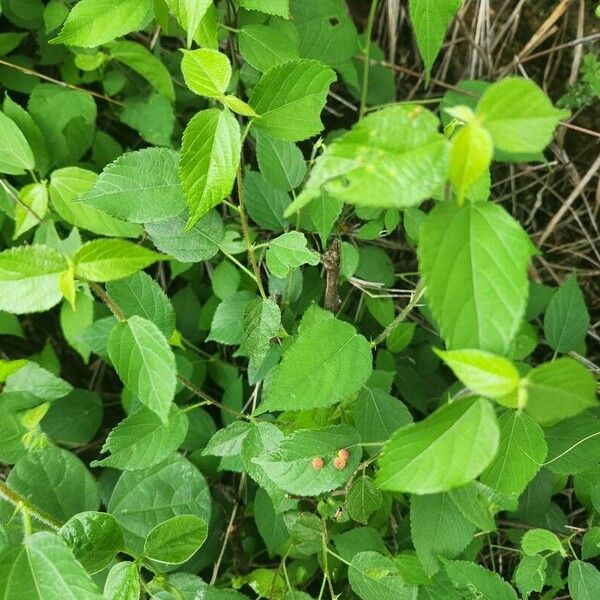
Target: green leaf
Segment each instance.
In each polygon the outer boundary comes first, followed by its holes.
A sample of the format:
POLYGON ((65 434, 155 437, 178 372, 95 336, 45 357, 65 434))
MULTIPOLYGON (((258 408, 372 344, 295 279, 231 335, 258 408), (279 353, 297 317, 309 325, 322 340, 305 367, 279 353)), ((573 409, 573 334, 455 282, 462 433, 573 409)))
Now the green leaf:
POLYGON ((411 414, 407 408, 401 401, 378 388, 373 388, 365 386, 361 391, 354 406, 354 417, 355 427, 359 432, 364 443, 386 442, 396 430, 412 423, 413 419, 411 414))
POLYGON ((197 94, 211 98, 222 98, 228 88, 232 71, 228 57, 224 54, 208 48, 203 48, 190 51, 183 51, 184 55, 181 64, 181 68, 187 87, 197 94))
POLYGON ((40 223, 39 219, 43 219, 47 212, 48 204, 48 191, 45 183, 36 183, 27 185, 19 191, 19 197, 20 201, 15 205, 15 227, 13 239, 16 239, 26 232, 40 223))
POLYGON ((449 366, 457 377, 474 393, 493 399, 499 399, 512 393, 517 389, 520 381, 520 375, 516 368, 509 360, 485 351, 472 349, 444 351, 434 349, 435 353, 449 366))
POLYGON ((243 347, 249 354, 250 362, 255 368, 259 368, 263 361, 271 345, 270 343, 271 339, 277 336, 281 325, 281 314, 279 306, 272 300, 268 299, 255 299, 245 305, 242 319, 243 341, 243 347))
POLYGON ((409 11, 411 22, 415 32, 417 44, 425 66, 425 70, 428 78, 434 62, 442 45, 446 31, 462 3, 462 0, 409 0, 409 11))
POLYGON ((157 466, 143 471, 125 472, 119 478, 108 503, 108 512, 114 515, 123 528, 126 547, 141 554, 146 536, 157 525, 177 515, 184 514, 195 514, 206 523, 210 523, 211 509, 211 500, 208 486, 199 470, 183 456, 176 454, 169 459, 157 466))
POLYGON ((262 174, 251 171, 247 171, 244 177, 244 204, 247 211, 253 221, 262 228, 274 231, 281 231, 287 227, 287 222, 283 216, 285 209, 290 205, 290 200, 289 195, 285 192, 272 186, 262 174))
POLYGON ((172 453, 176 451, 183 442, 186 436, 188 428, 188 419, 184 413, 176 409, 172 410, 165 424, 154 412, 141 406, 138 410, 125 418, 111 431, 102 448, 101 453, 111 452, 109 456, 99 461, 93 461, 90 466, 99 466, 110 467, 122 470, 135 471, 144 469, 157 465, 172 453))
POLYGON ((56 535, 48 532, 39 532, 27 537, 21 545, 8 548, 0 554, 0 597, 13 600, 44 600, 74 598, 78 600, 102 600, 102 595, 91 578, 77 561, 63 540, 56 535))
POLYGON ((58 521, 66 521, 74 515, 84 511, 97 510, 100 504, 96 481, 80 459, 70 452, 53 446, 49 446, 28 453, 15 464, 6 481, 7 486, 27 499, 34 507, 58 521))
POLYGON ((382 506, 383 500, 381 492, 375 486, 373 480, 369 477, 363 475, 355 480, 346 497, 346 506, 350 517, 354 520, 366 524, 371 514, 376 511, 382 506))
POLYGON ((319 116, 325 104, 330 85, 336 80, 335 71, 315 60, 298 59, 277 65, 265 73, 254 88, 248 102, 259 116, 254 122, 255 127, 277 138, 290 141, 299 141, 317 134, 324 128, 319 116))
POLYGON ((257 132, 253 134, 256 139, 256 151, 258 164, 262 175, 269 183, 278 189, 285 191, 289 191, 299 186, 304 179, 307 169, 303 154, 296 144, 272 137, 265 133, 257 132))
POLYGON ((151 52, 144 46, 138 43, 126 40, 111 43, 108 46, 111 58, 117 60, 130 68, 136 72, 150 83, 154 89, 172 102, 175 100, 175 95, 173 83, 171 75, 163 63, 151 52))
POLYGON ((113 329, 108 340, 108 353, 121 380, 149 409, 158 415, 166 426, 174 395, 176 383, 176 368, 174 355, 163 333, 151 322, 141 317, 134 315, 126 321, 119 322, 113 329))
POLYGON ((14 247, 0 253, 0 309, 15 314, 20 314, 45 311, 51 308, 61 300, 62 294, 60 288, 60 274, 68 268, 66 260, 54 250, 46 246, 40 245, 14 247))
POLYGON ((79 202, 79 197, 84 195, 92 188, 98 177, 95 173, 76 167, 68 167, 53 171, 50 180, 49 192, 52 206, 59 216, 68 223, 82 229, 88 230, 99 235, 107 236, 135 238, 141 234, 142 230, 139 225, 125 222, 114 217, 83 202, 79 202))
POLYGON ((273 275, 282 279, 286 278, 291 270, 296 268, 304 264, 317 265, 320 261, 320 257, 318 253, 307 248, 307 241, 303 233, 296 231, 292 231, 281 235, 270 242, 266 255, 266 264, 270 271, 273 275))
POLYGON ((526 394, 525 409, 535 421, 543 425, 550 424, 576 415, 586 409, 598 405, 595 392, 595 382, 592 373, 574 359, 567 357, 563 357, 552 362, 543 364, 530 371, 522 381, 526 394))
POLYGON ((357 553, 352 559, 348 572, 349 582, 354 592, 363 600, 414 600, 416 589, 412 587, 405 587, 404 582, 396 565, 393 560, 376 552, 367 551, 357 553))
POLYGON ((551 140, 555 128, 560 120, 568 117, 570 112, 554 108, 547 96, 533 81, 521 78, 509 77, 495 83, 488 87, 476 106, 476 114, 490 134, 497 149, 511 153, 530 153, 541 152, 551 140))
POLYGON ((137 315, 153 322, 161 331, 168 340, 175 328, 175 311, 168 297, 158 283, 150 277, 147 273, 140 271, 128 277, 107 283, 106 289, 110 297, 119 309, 125 318, 137 315))
POLYGON ((216 310, 212 321, 210 333, 207 340, 213 340, 223 344, 234 345, 241 344, 244 338, 243 325, 243 318, 245 307, 257 297, 254 293, 247 291, 240 291, 232 294, 220 303, 216 310))
POLYGON ((444 406, 420 422, 397 430, 385 446, 379 461, 380 469, 376 475, 379 488, 386 490, 426 494, 448 490, 465 484, 477 477, 489 464, 498 450, 499 432, 493 407, 486 399, 461 400, 444 406))
POLYGON ((289 6, 289 0, 240 0, 240 5, 247 10, 254 10, 273 15, 279 16, 288 19, 290 15, 289 6))
POLYGON ((70 346, 77 350, 87 364, 90 352, 86 347, 81 345, 77 338, 83 331, 93 323, 94 317, 94 301, 88 291, 76 291, 74 306, 67 302, 63 302, 60 312, 60 321, 62 332, 70 346))
POLYGON ((157 249, 168 254, 181 262, 198 262, 210 259, 217 253, 225 233, 222 219, 216 211, 211 210, 194 224, 190 229, 186 230, 185 226, 188 221, 188 215, 187 211, 172 219, 146 224, 145 228, 157 249))
POLYGON ((210 455, 224 457, 239 455, 242 447, 243 442, 253 426, 245 421, 233 421, 232 423, 219 430, 213 435, 203 451, 203 455, 210 455))
POLYGON ((525 554, 529 555, 540 554, 547 551, 551 553, 558 553, 566 557, 566 552, 556 534, 548 530, 536 528, 526 531, 521 541, 521 546, 525 554))
POLYGON ((75 515, 61 527, 59 534, 69 547, 77 561, 83 566, 88 573, 93 574, 104 570, 113 560, 116 555, 123 550, 123 536, 121 528, 114 517, 106 513, 91 511, 87 511, 75 515))
POLYGON ((450 152, 449 176, 458 198, 459 203, 463 202, 466 193, 488 168, 492 159, 493 149, 493 143, 489 132, 475 121, 465 125, 452 139, 452 144, 450 152))
POLYGON ((546 577, 547 561, 543 556, 539 555, 528 556, 524 555, 521 559, 515 571, 514 580, 517 587, 524 598, 528 598, 532 591, 541 592, 546 582, 546 577))
POLYGON ((507 411, 498 418, 500 429, 500 441, 497 455, 482 474, 480 479, 482 483, 492 488, 501 494, 518 497, 540 469, 546 457, 547 449, 543 430, 525 413, 513 411, 507 411))
POLYGON ((81 47, 95 47, 140 28, 149 20, 153 6, 152 0, 80 0, 71 10, 58 36, 49 42, 53 44, 63 44, 81 47))
POLYGON ((181 26, 187 33, 187 47, 190 48, 195 35, 202 20, 207 11, 212 4, 212 0, 165 0, 170 11, 175 17, 181 26))
POLYGON ((375 112, 362 119, 348 132, 337 138, 316 161, 305 188, 285 214, 288 216, 319 195, 321 188, 331 196, 347 203, 380 208, 404 208, 417 205, 438 190, 446 178, 449 144, 445 137, 438 132, 439 122, 435 115, 419 106, 409 105, 394 105, 375 112))
POLYGON ((187 231, 212 208, 220 203, 231 191, 240 159, 241 141, 239 125, 235 117, 227 110, 221 111, 213 108, 197 113, 188 124, 183 137, 179 175, 183 186, 190 212, 187 231))
POLYGON ((250 24, 243 27, 239 32, 238 36, 240 53, 246 62, 260 72, 264 72, 277 65, 298 58, 298 45, 285 33, 273 27, 259 24, 250 24))
POLYGON ((575 417, 564 420, 547 429, 545 433, 548 447, 547 467, 554 473, 569 475, 583 472, 594 468, 598 462, 597 458, 600 454, 600 420, 587 411, 575 417))
POLYGON ((122 561, 114 565, 110 570, 106 579, 104 587, 104 598, 112 600, 139 600, 141 590, 141 586, 137 564, 129 561, 122 561))
POLYGON ((119 219, 136 223, 145 223, 155 221, 162 221, 178 215, 187 207, 178 174, 179 156, 177 152, 164 148, 147 148, 134 152, 125 153, 104 169, 91 189, 78 200, 83 203, 119 219))
POLYGON ((574 560, 569 563, 568 574, 568 587, 572 600, 594 600, 600 593, 600 571, 592 565, 586 562, 578 560, 574 560))
POLYGON ((28 406, 23 405, 18 408, 22 409, 37 405, 43 401, 53 401, 61 398, 70 393, 73 389, 72 385, 45 369, 35 362, 29 362, 7 377, 3 392, 4 401, 3 407, 8 410, 12 409, 10 400, 11 396, 30 396, 34 397, 28 406))
POLYGON ((572 274, 565 281, 551 299, 544 316, 544 333, 546 340, 552 349, 558 352, 565 353, 578 349, 583 345, 590 323, 590 316, 582 293, 577 283, 576 275, 572 274))
POLYGON ((150 265, 159 260, 164 260, 166 257, 144 247, 122 239, 97 239, 86 243, 78 249, 73 258, 76 276, 84 280, 104 282, 126 277, 150 265))
POLYGON ((600 526, 593 526, 584 533, 582 540, 581 555, 582 559, 594 558, 600 554, 600 526))
POLYGON ((453 558, 459 555, 467 546, 471 542, 475 527, 465 516, 449 494, 444 493, 431 495, 411 495, 410 500, 410 520, 412 539, 418 558, 426 573, 430 576, 436 573, 441 567, 440 557, 453 558))
POLYGON ((0 172, 15 175, 23 174, 27 170, 32 170, 35 166, 35 159, 29 143, 15 122, 0 111, 0 172))
POLYGON ((189 559, 202 545, 206 540, 208 532, 208 527, 206 522, 198 516, 191 514, 182 514, 161 523, 149 532, 144 545, 144 554, 150 559, 169 564, 180 564, 189 559))
POLYGON ((284 355, 282 362, 275 368, 264 392, 262 401, 258 408, 259 413, 276 410, 304 410, 332 405, 356 393, 367 380, 372 370, 372 360, 370 347, 366 339, 357 333, 352 325, 330 317, 313 323, 304 327, 284 355))
POLYGON ((484 567, 475 563, 466 561, 444 561, 444 569, 456 587, 460 590, 469 593, 475 593, 482 600, 517 600, 517 596, 514 590, 501 576, 494 572, 489 571, 484 567))
POLYGON ((160 94, 154 93, 148 98, 130 99, 119 116, 121 122, 136 130, 140 134, 141 138, 151 144, 170 147, 176 119, 173 107, 169 100, 160 94))
POLYGON ((531 246, 526 234, 518 223, 500 206, 485 202, 467 203, 462 208, 448 202, 439 204, 427 217, 420 228, 419 251, 420 269, 426 284, 426 293, 432 313, 449 348, 475 348, 498 354, 507 353, 521 323, 525 310, 528 292, 526 267, 529 261, 531 246), (495 250, 490 253, 491 244, 495 250))
POLYGON ((254 458, 252 462, 260 466, 277 487, 286 492, 304 496, 315 496, 343 486, 360 462, 362 451, 359 445, 360 439, 355 429, 344 425, 336 425, 317 429, 303 429, 297 430, 282 440, 277 449, 269 452, 264 456, 254 458), (332 462, 342 448, 347 448, 349 455, 345 467, 339 470, 332 462), (314 457, 320 457, 324 463, 322 469, 316 469, 311 465, 314 457))

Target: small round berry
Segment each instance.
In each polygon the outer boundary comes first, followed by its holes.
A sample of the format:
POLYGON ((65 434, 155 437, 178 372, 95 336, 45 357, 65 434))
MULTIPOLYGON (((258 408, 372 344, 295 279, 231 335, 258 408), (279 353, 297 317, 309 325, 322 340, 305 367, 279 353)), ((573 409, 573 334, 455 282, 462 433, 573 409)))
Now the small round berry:
POLYGON ((347 461, 350 455, 349 451, 347 449, 343 448, 341 449, 340 449, 338 453, 338 457, 342 458, 343 460, 347 461))
POLYGON ((346 466, 348 461, 344 458, 340 456, 338 456, 333 460, 333 464, 335 468, 339 470, 343 470, 346 466))
POLYGON ((324 466, 324 462, 322 458, 320 457, 316 457, 312 459, 312 465, 313 469, 317 470, 321 470, 324 466))

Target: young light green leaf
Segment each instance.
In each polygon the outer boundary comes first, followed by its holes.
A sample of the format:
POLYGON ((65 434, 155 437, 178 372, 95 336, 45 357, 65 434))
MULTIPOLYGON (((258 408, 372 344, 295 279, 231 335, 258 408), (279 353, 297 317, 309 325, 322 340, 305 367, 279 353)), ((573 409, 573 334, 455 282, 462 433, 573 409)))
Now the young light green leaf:
POLYGON ((207 11, 212 4, 212 0, 166 0, 167 5, 181 26, 186 31, 187 37, 187 47, 190 48, 195 35, 202 20, 207 11))
POLYGON ((50 180, 49 192, 52 206, 62 219, 74 226, 104 236, 135 238, 141 234, 142 229, 138 224, 127 223, 82 202, 78 201, 80 196, 84 195, 91 189, 99 177, 91 171, 75 167, 67 167, 53 171, 50 180))
POLYGON ((520 560, 515 571, 514 578, 515 583, 519 591, 524 598, 528 598, 532 591, 541 592, 546 582, 546 577, 547 561, 542 555, 525 555, 520 560))
POLYGON ((249 354, 250 358, 250 362, 255 368, 259 368, 263 361, 270 347, 270 340, 278 335, 281 324, 281 314, 279 306, 273 301, 269 299, 255 299, 245 305, 242 319, 243 341, 243 347, 249 354))
POLYGON ((303 154, 296 144, 275 138, 265 133, 255 132, 257 160, 261 173, 266 180, 276 188, 285 191, 289 191, 299 186, 304 179, 307 169, 303 154))
POLYGON ((566 552, 559 539, 556 534, 548 530, 536 528, 526 531, 521 541, 521 546, 526 555, 540 554, 545 552, 556 553, 566 556, 566 552))
POLYGON ((199 470, 190 462, 179 454, 175 454, 159 465, 143 471, 125 471, 119 478, 108 503, 108 512, 114 515, 123 528, 126 547, 139 554, 143 552, 144 540, 154 527, 176 515, 185 514, 193 514, 199 517, 206 523, 210 523, 211 515, 211 499, 208 485, 199 470))
POLYGON ((495 83, 487 88, 477 105, 476 114, 492 137, 496 149, 512 153, 530 153, 541 152, 551 140, 555 128, 560 120, 569 117, 569 111, 556 109, 546 95, 533 81, 521 78, 509 77, 495 83))
POLYGON ((600 593, 600 571, 590 563, 578 560, 574 560, 569 563, 568 574, 568 587, 572 600, 592 600, 598 597, 600 593))
POLYGON ((97 239, 82 245, 73 257, 76 276, 84 280, 104 282, 126 277, 150 265, 159 260, 165 260, 165 256, 134 243, 120 239, 97 239))
POLYGON ((201 48, 195 50, 183 51, 184 55, 181 64, 181 68, 186 85, 195 93, 211 98, 220 98, 224 96, 231 78, 231 65, 227 56, 220 52, 207 48, 201 48))
POLYGON ((122 470, 135 471, 148 468, 160 463, 181 445, 186 436, 188 428, 188 420, 185 413, 173 408, 165 424, 154 412, 142 406, 136 412, 131 414, 121 421, 116 427, 112 429, 102 448, 101 453, 111 452, 109 456, 99 461, 93 461, 90 466, 99 466, 110 467, 122 470))
POLYGON ((77 561, 83 566, 88 573, 93 574, 101 571, 111 564, 117 553, 123 550, 124 546, 122 530, 115 518, 107 513, 92 511, 85 511, 71 517, 59 530, 59 534, 69 547, 77 561))
POLYGON ((153 322, 168 339, 175 329, 175 311, 168 297, 158 283, 150 277, 147 273, 140 271, 126 278, 115 281, 109 282, 106 287, 108 294, 124 316, 126 318, 137 315, 153 322))
POLYGON ((264 74, 255 87, 248 102, 259 116, 254 123, 258 129, 277 138, 289 141, 299 141, 315 135, 321 131, 323 127, 320 118, 320 114, 325 104, 330 85, 337 79, 333 70, 315 60, 298 59, 280 64, 272 68, 264 74))
POLYGON ((15 314, 21 314, 48 310, 58 303, 62 297, 62 293, 60 289, 60 274, 68 268, 67 262, 64 257, 54 250, 46 246, 40 245, 12 247, 0 253, 0 309, 15 314))
POLYGON ((592 373, 575 360, 569 357, 563 357, 552 362, 543 364, 530 371, 522 381, 526 394, 525 409, 537 423, 545 425, 577 415, 584 410, 598 405, 595 392, 595 382, 592 373))
POLYGON ((420 228, 419 251, 420 269, 426 284, 426 293, 432 313, 449 348, 476 348, 498 354, 506 354, 519 328, 526 307, 528 288, 526 269, 531 252, 531 246, 526 234, 519 224, 499 205, 484 202, 468 203, 461 207, 448 202, 439 204, 427 217, 420 228), (493 253, 489 251, 490 240, 496 240, 493 253))
POLYGON ((282 279, 286 278, 291 270, 296 268, 304 264, 317 265, 320 261, 320 257, 318 253, 307 248, 307 241, 303 233, 296 231, 292 231, 281 235, 270 242, 266 255, 266 264, 270 271, 273 275, 282 279))
POLYGON ((376 511, 382 506, 383 500, 381 492, 376 488, 373 480, 369 477, 363 475, 355 480, 346 497, 346 505, 349 515, 352 519, 366 524, 371 514, 376 511))
POLYGON ((498 399, 513 393, 518 387, 520 380, 519 372, 509 360, 485 351, 471 349, 443 351, 434 348, 435 353, 449 366, 457 377, 471 390, 476 394, 494 399, 498 399))
POLYGON ((254 10, 269 14, 279 16, 289 20, 290 15, 289 6, 289 0, 240 0, 240 5, 247 10, 254 10))
POLYGON ((477 477, 489 464, 497 452, 499 439, 499 431, 492 405, 486 400, 481 398, 460 400, 442 407, 420 422, 397 430, 385 446, 379 460, 380 469, 377 474, 377 485, 385 490, 427 494, 448 490, 465 484, 477 477))
POLYGON ((417 44, 425 65, 425 69, 428 78, 434 62, 442 45, 447 28, 462 4, 462 0, 409 0, 409 11, 411 22, 415 32, 417 44))
POLYGON ((546 340, 552 349, 558 352, 565 353, 578 349, 584 342, 590 323, 590 318, 581 289, 579 288, 575 274, 571 274, 552 297, 544 316, 544 333, 546 340))
POLYGON ((246 62, 259 71, 264 72, 277 65, 299 58, 297 42, 281 31, 271 26, 259 24, 250 24, 243 27, 238 35, 240 53, 246 62))
POLYGON ((121 561, 114 565, 110 570, 106 579, 103 592, 105 599, 116 600, 139 600, 141 590, 141 586, 137 563, 126 561, 121 561))
POLYGON ((256 465, 260 466, 277 487, 286 492, 306 496, 318 495, 343 486, 360 462, 362 451, 359 445, 360 438, 356 430, 344 424, 316 429, 303 429, 297 430, 282 440, 278 448, 252 460, 256 465), (348 449, 348 458, 343 468, 336 468, 333 462, 342 448, 348 449), (323 460, 323 468, 317 469, 311 463, 316 456, 323 460))
POLYGON ((122 220, 138 223, 145 223, 163 220, 178 216, 186 207, 185 197, 178 177, 179 156, 177 152, 164 148, 148 148, 134 152, 125 153, 104 169, 91 189, 77 201, 122 220))
POLYGON ((506 411, 498 420, 500 428, 500 441, 497 455, 482 474, 480 480, 484 484, 501 494, 515 497, 519 497, 527 485, 534 477, 539 470, 546 457, 547 447, 543 430, 528 416, 524 412, 506 411))
POLYGON ((303 410, 332 405, 356 393, 367 380, 372 370, 372 359, 370 347, 366 339, 357 333, 352 325, 330 317, 304 327, 285 354, 281 363, 275 368, 264 392, 258 412, 285 410, 303 410))
POLYGON ((488 168, 492 158, 493 150, 493 143, 489 132, 477 122, 473 121, 465 125, 452 139, 452 144, 450 152, 449 176, 458 198, 459 205, 463 202, 467 192, 488 168))
POLYGON ((231 191, 240 159, 241 141, 239 125, 235 117, 227 110, 221 111, 213 108, 197 113, 188 124, 183 136, 181 160, 179 170, 179 175, 183 186, 190 212, 190 216, 186 230, 190 229, 194 224, 212 208, 221 202, 231 191))
POLYGON ((163 423, 167 424, 175 391, 176 381, 175 357, 163 333, 151 322, 139 316, 133 316, 127 320, 117 323, 111 333, 108 342, 108 351, 111 361, 124 384, 152 411, 158 415, 163 423))
POLYGON ((153 6, 152 0, 80 0, 71 10, 58 36, 49 42, 55 44, 63 44, 81 47, 96 47, 140 28, 149 20, 153 6))
POLYGON ((35 362, 27 362, 26 364, 7 377, 3 392, 4 401, 2 406, 7 410, 12 410, 11 396, 21 396, 22 405, 16 410, 21 410, 39 404, 44 401, 53 401, 64 397, 73 390, 73 386, 55 375, 35 362), (31 400, 26 403, 25 396, 33 396, 31 400))
POLYGON ((168 564, 180 564, 189 559, 202 545, 206 540, 208 532, 208 525, 204 520, 194 514, 182 514, 171 518, 161 523, 149 532, 144 545, 144 555, 152 560, 168 564))
POLYGON ((55 534, 43 531, 26 537, 21 545, 9 547, 0 554, 0 596, 7 599, 22 600, 48 600, 52 598, 77 598, 77 600, 102 600, 102 595, 91 578, 77 561, 63 540, 55 534))
POLYGON ((351 204, 381 208, 404 208, 417 205, 437 191, 445 180, 447 170, 449 143, 438 131, 439 123, 437 117, 420 106, 408 105, 395 105, 375 112, 360 120, 352 129, 335 140, 316 161, 304 190, 286 211, 286 217, 301 208, 320 193, 321 188, 335 198, 351 204))
POLYGON ((448 493, 428 495, 411 495, 410 500, 410 523, 413 543, 420 562, 426 574, 430 576, 436 573, 441 568, 440 557, 453 558, 459 555, 471 541, 476 528, 463 514, 459 507, 448 493))
POLYGON ((35 159, 30 146, 22 132, 13 120, 0 111, 0 172, 15 175, 23 174, 27 170, 32 170, 35 166, 35 159))
POLYGON ((148 81, 159 93, 172 102, 175 100, 175 95, 173 83, 171 75, 166 67, 156 56, 140 43, 125 40, 111 43, 108 47, 111 58, 117 60, 132 69, 148 81))
POLYGON ((412 587, 406 587, 397 566, 392 559, 376 552, 366 551, 357 553, 352 559, 348 572, 349 582, 354 592, 363 600, 414 600, 417 588, 412 587))

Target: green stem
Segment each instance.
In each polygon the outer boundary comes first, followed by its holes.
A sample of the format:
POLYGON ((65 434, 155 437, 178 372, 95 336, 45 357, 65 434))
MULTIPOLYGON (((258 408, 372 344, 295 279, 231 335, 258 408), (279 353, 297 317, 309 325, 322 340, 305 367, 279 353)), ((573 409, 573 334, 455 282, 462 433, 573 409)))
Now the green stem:
POLYGON ((417 285, 408 304, 374 341, 371 343, 371 347, 375 347, 381 343, 390 335, 397 325, 405 320, 411 311, 418 303, 424 293, 425 289, 424 283, 421 279, 417 285))
POLYGON ((29 514, 31 514, 38 520, 54 530, 59 530, 62 524, 50 516, 34 507, 22 496, 10 488, 4 483, 0 481, 0 496, 18 509, 27 511, 27 515, 26 519, 29 519, 29 514))
POLYGON ((105 290, 98 284, 94 282, 87 282, 90 288, 106 305, 111 311, 116 318, 120 321, 125 321, 126 319, 123 314, 113 301, 105 290))
POLYGON ((372 0, 368 16, 367 26, 365 32, 365 43, 366 45, 364 53, 363 76, 359 114, 359 118, 362 118, 365 112, 369 81, 370 61, 370 55, 371 39, 377 7, 377 0, 372 0))
POLYGON ((220 246, 220 250, 223 254, 225 256, 235 264, 258 285, 258 282, 256 278, 255 274, 246 267, 231 254, 225 250, 220 246))

